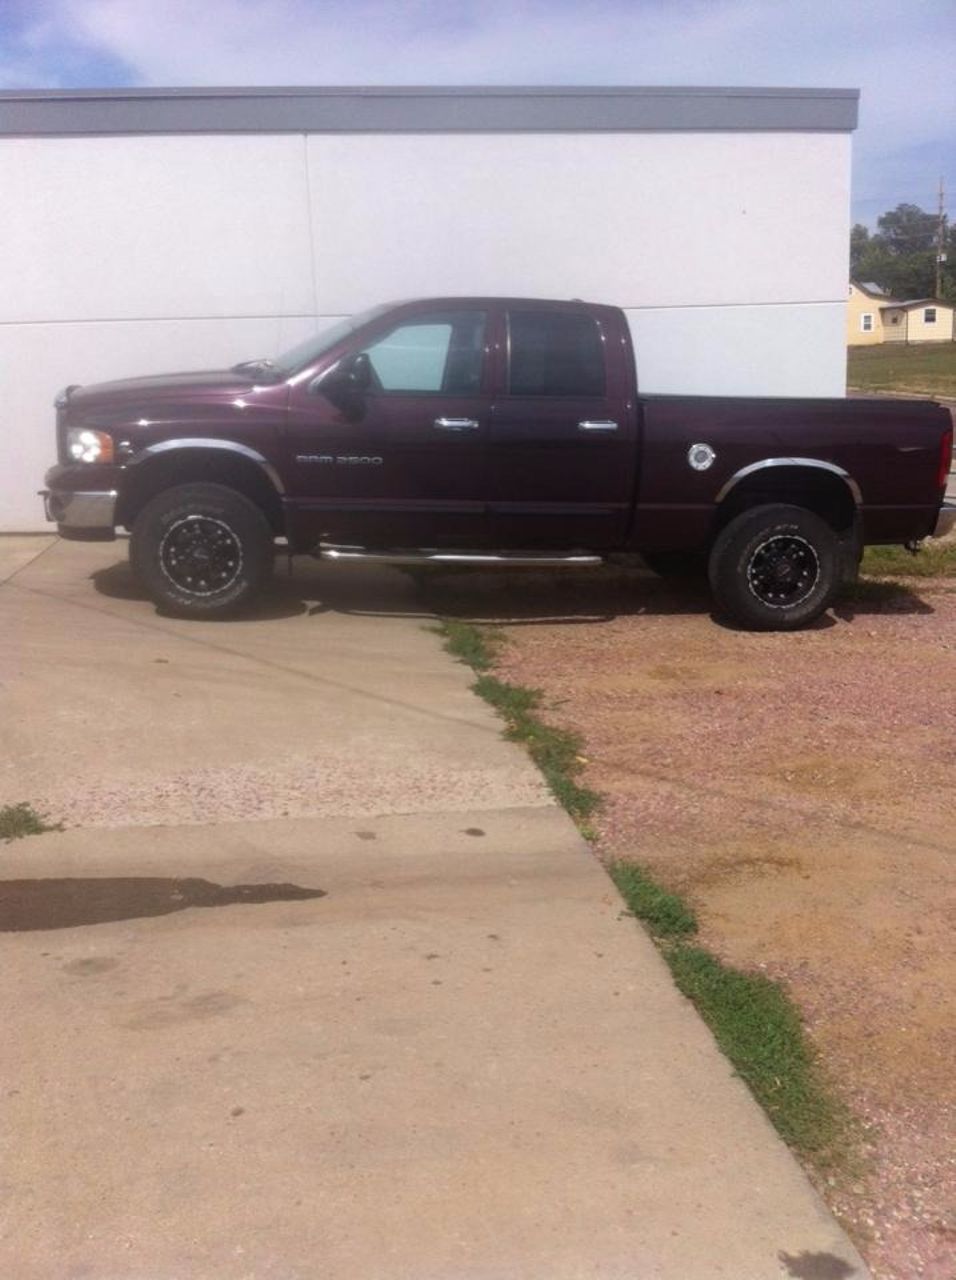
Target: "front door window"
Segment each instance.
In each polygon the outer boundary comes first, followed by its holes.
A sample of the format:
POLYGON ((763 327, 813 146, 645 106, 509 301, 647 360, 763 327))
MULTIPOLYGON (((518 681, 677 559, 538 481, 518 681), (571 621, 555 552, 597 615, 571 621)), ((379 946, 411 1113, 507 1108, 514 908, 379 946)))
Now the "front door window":
POLYGON ((476 394, 480 388, 484 346, 485 312, 467 311, 430 315, 400 325, 364 348, 372 368, 375 390, 384 393, 455 395, 476 394))

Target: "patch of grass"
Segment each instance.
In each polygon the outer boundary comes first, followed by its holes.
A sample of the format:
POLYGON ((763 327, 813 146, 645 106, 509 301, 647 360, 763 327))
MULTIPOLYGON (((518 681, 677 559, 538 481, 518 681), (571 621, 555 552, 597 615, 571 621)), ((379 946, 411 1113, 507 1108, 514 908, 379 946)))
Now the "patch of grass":
POLYGON ((443 637, 446 650, 459 660, 478 672, 487 671, 492 665, 503 642, 503 638, 499 629, 492 627, 481 627, 451 619, 444 621, 434 630, 443 637))
POLYGON ((638 865, 627 862, 615 862, 608 867, 609 873, 632 915, 646 924, 650 932, 657 938, 680 939, 694 935, 698 928, 695 913, 679 896, 663 889, 638 865))
POLYGON ((759 1102, 783 1139, 821 1170, 833 1166, 841 1146, 846 1147, 850 1116, 822 1078, 814 1051, 804 1031, 799 1010, 782 986, 762 975, 737 970, 698 946, 689 945, 698 928, 695 912, 680 896, 662 888, 639 865, 619 861, 607 868, 631 914, 646 925, 669 966, 679 990, 695 1005, 723 1052, 759 1102))
POLYGON ((62 823, 51 824, 46 821, 46 817, 36 812, 30 804, 22 802, 17 804, 0 807, 0 840, 7 841, 51 831, 58 831, 63 829, 62 823))
POLYGON ((546 724, 537 714, 543 698, 541 691, 505 682, 492 675, 482 674, 473 686, 476 693, 492 705, 506 722, 506 735, 510 740, 523 743, 538 766, 555 798, 580 825, 593 814, 600 804, 600 798, 596 792, 579 784, 576 779, 583 766, 582 741, 579 735, 571 731, 546 724))
POLYGON ((590 839, 594 836, 586 821, 600 805, 600 796, 576 780, 584 764, 580 736, 570 731, 546 724, 539 716, 543 695, 537 690, 502 681, 488 674, 504 641, 500 629, 447 619, 436 629, 444 638, 446 650, 479 674, 472 689, 492 705, 505 721, 505 734, 510 740, 523 743, 538 766, 555 798, 577 823, 583 834, 590 839))
POLYGON ((931 542, 924 545, 917 554, 913 555, 904 548, 897 546, 870 546, 865 549, 861 567, 861 574, 876 577, 956 577, 956 544, 950 543, 936 544, 931 542))
POLYGON ((847 382, 851 388, 867 391, 901 392, 931 396, 956 397, 956 342, 910 345, 893 343, 848 348, 847 382))
POLYGON ((821 1169, 832 1165, 846 1139, 849 1115, 822 1080, 816 1056, 806 1036, 798 1008, 780 985, 762 975, 737 971, 701 948, 678 944, 664 953, 679 990, 692 1001, 713 1033, 718 1044, 766 1112, 783 1139, 821 1169))

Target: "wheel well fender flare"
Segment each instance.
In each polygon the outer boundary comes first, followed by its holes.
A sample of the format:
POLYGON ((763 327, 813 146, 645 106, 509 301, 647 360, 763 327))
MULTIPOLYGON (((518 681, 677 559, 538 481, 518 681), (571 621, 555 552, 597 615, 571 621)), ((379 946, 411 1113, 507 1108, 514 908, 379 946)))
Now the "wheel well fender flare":
POLYGON ((819 459, 799 457, 774 457, 761 460, 747 465, 737 471, 722 485, 715 498, 715 504, 718 505, 728 497, 740 482, 762 471, 778 468, 800 468, 820 471, 839 478, 846 486, 853 500, 854 505, 858 510, 862 505, 862 493, 858 482, 844 469, 836 464, 819 459))
POLYGON ((146 446, 132 455, 127 464, 131 468, 139 466, 151 458, 176 451, 189 449, 222 451, 243 458, 256 464, 264 473, 278 496, 282 497, 285 493, 285 487, 275 466, 266 457, 250 446, 240 442, 216 438, 188 437, 162 441, 146 446))
POLYGON ((118 521, 130 528, 144 504, 157 492, 171 483, 186 483, 196 480, 233 484, 248 496, 262 505, 277 533, 284 533, 284 509, 285 487, 275 466, 263 455, 249 445, 220 438, 183 437, 157 442, 140 449, 126 463, 126 482, 122 485, 117 510, 118 521), (232 479, 219 479, 215 462, 218 458, 232 479))

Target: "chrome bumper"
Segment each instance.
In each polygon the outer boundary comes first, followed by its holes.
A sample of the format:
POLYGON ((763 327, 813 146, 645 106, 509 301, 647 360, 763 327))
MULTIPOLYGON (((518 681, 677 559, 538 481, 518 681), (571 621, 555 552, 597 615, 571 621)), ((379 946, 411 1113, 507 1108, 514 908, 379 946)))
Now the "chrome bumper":
POLYGON ((938 538, 945 536, 953 530, 956 525, 956 504, 950 504, 944 503, 939 514, 936 525, 931 536, 938 538))
POLYGON ((64 538, 95 539, 111 539, 114 535, 114 521, 117 491, 85 491, 65 492, 41 490, 47 520, 57 523, 59 532, 64 538))

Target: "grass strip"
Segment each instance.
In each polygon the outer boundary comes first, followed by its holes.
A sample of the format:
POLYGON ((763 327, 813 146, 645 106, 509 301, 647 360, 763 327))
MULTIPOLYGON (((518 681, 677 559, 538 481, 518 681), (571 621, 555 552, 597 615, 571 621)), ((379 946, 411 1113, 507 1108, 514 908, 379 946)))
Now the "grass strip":
POLYGON ((956 396, 956 346, 950 342, 920 344, 889 343, 863 347, 850 347, 848 351, 848 385, 864 391, 901 392, 925 396, 956 396))
POLYGON ((555 798, 580 825, 595 812, 601 800, 596 792, 580 784, 576 779, 582 768, 582 739, 575 732, 546 724, 538 714, 543 696, 540 690, 505 682, 492 675, 481 674, 473 686, 475 692, 493 706, 506 722, 506 738, 523 743, 538 766, 555 798))
MULTIPOLYGON (((644 869, 632 862, 617 861, 607 868, 630 914, 645 924, 667 963, 680 991, 693 1003, 736 1072, 743 1079, 783 1139, 821 1173, 847 1161, 849 1114, 824 1081, 814 1050, 805 1033, 799 1009, 782 986, 763 975, 739 971, 691 942, 699 929, 694 911, 680 896, 661 887, 644 869)), ((548 725, 541 718, 543 691, 506 682, 490 673, 504 638, 496 629, 448 619, 438 629, 449 653, 473 668, 478 676, 472 688, 504 718, 507 738, 523 743, 541 770, 553 794, 589 838, 595 838, 586 821, 602 801, 599 794, 576 781, 582 767, 583 742, 578 733, 548 725)))
POLYGON ((0 840, 7 841, 51 831, 58 831, 63 829, 62 823, 51 824, 46 821, 45 816, 38 813, 26 801, 17 804, 0 807, 0 840))
POLYGON ((916 577, 956 577, 956 544, 951 543, 935 544, 931 542, 924 545, 915 555, 898 546, 870 546, 865 549, 860 571, 865 575, 876 577, 893 576, 916 577))
POLYGON ((491 668, 502 643, 501 633, 494 627, 481 627, 451 619, 444 621, 434 630, 443 637, 445 649, 456 658, 477 672, 484 672, 491 668))
POLYGON ((471 688, 495 709, 505 722, 505 737, 523 744, 541 771, 549 788, 556 799, 575 821, 586 838, 593 839, 595 835, 586 822, 601 804, 598 794, 577 780, 583 767, 582 740, 575 732, 547 724, 540 716, 543 700, 542 691, 503 681, 489 673, 504 640, 497 629, 447 619, 437 629, 444 639, 446 650, 475 671, 478 677, 471 688))
POLYGON ((628 862, 614 862, 608 868, 612 879, 625 901, 631 914, 643 922, 656 939, 683 939, 696 934, 698 925, 695 913, 679 896, 663 889, 638 865, 628 862))
POLYGON ((727 965, 703 948, 680 944, 665 951, 665 957, 679 989, 692 1002, 712 1032, 718 1044, 785 1141, 821 1170, 833 1166, 841 1151, 848 1121, 846 1110, 822 1080, 817 1056, 805 1033, 800 1012, 782 986, 763 975, 744 972, 727 965))
POLYGON ((815 1052, 806 1035, 798 1008, 782 986, 765 976, 734 969, 701 947, 689 944, 699 928, 692 908, 678 895, 661 888, 640 866, 619 860, 608 869, 630 913, 646 925, 668 965, 680 991, 694 1004, 719 1046, 771 1120, 781 1137, 820 1171, 832 1168, 847 1147, 849 1114, 823 1079, 815 1052))

